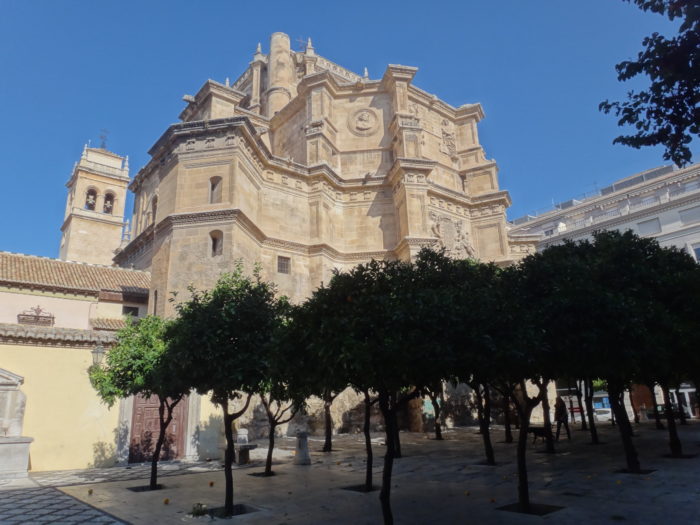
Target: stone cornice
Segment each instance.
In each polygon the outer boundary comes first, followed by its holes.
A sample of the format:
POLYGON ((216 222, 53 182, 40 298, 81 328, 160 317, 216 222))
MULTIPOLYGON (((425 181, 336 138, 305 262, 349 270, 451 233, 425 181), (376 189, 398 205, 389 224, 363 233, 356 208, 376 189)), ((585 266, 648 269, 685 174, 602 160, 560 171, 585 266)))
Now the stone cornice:
MULTIPOLYGON (((343 179, 329 164, 323 163, 308 167, 290 160, 271 155, 268 149, 254 134, 254 130, 246 117, 233 117, 214 121, 199 121, 176 126, 181 129, 168 132, 158 141, 163 144, 167 135, 171 144, 175 143, 176 138, 180 140, 193 135, 205 137, 211 131, 231 130, 239 140, 224 148, 192 151, 174 151, 168 156, 169 162, 182 161, 200 156, 204 157, 231 151, 238 148, 243 152, 243 156, 252 161, 260 170, 271 169, 279 173, 306 179, 310 185, 316 179, 324 180, 335 187, 348 191, 352 189, 384 184, 383 179, 369 180, 365 178, 343 179)), ((130 188, 135 191, 141 182, 157 164, 154 159, 137 174, 130 188)), ((434 161, 415 159, 405 159, 413 169, 424 169, 434 161)), ((266 183, 270 181, 260 181, 266 183)))
POLYGON ((477 195, 472 197, 472 205, 482 205, 488 203, 501 203, 504 199, 506 202, 505 206, 509 207, 512 203, 509 192, 506 190, 499 190, 490 192, 477 195))
POLYGON ((102 213, 90 210, 84 210, 80 208, 73 208, 69 214, 65 219, 60 228, 63 232, 74 217, 80 218, 91 221, 114 225, 124 225, 124 216, 118 216, 102 213))
POLYGON ((117 253, 113 259, 116 264, 120 266, 124 265, 128 259, 150 247, 149 243, 152 242, 154 235, 154 225, 150 224, 135 238, 129 242, 130 243, 117 253))
POLYGON ((389 64, 386 69, 381 81, 388 84, 399 81, 402 82, 411 83, 417 72, 418 68, 411 66, 407 66, 395 64, 389 64))
POLYGON ((227 209, 202 212, 185 213, 170 215, 159 224, 156 233, 157 235, 166 234, 174 228, 210 223, 215 224, 234 222, 262 247, 278 250, 284 250, 309 256, 318 255, 325 255, 339 262, 352 262, 368 260, 372 258, 381 259, 392 256, 395 250, 385 250, 354 252, 343 252, 325 243, 307 244, 267 236, 246 214, 239 209, 227 209))
POLYGON ((387 174, 386 179, 390 185, 395 186, 398 180, 408 173, 419 174, 423 176, 421 182, 425 183, 432 172, 438 164, 436 161, 426 159, 408 158, 402 158, 400 157, 395 159, 387 174))
POLYGON ((484 114, 482 106, 478 103, 463 105, 457 108, 440 99, 435 95, 431 94, 412 84, 410 84, 408 89, 410 97, 415 99, 422 104, 453 120, 459 120, 472 115, 479 120, 484 119, 484 114))
POLYGON ((180 113, 179 118, 186 122, 192 115, 198 111, 203 103, 210 97, 215 96, 226 100, 236 107, 244 97, 245 98, 246 94, 235 89, 224 85, 210 79, 208 79, 196 94, 193 102, 189 102, 185 109, 180 113))

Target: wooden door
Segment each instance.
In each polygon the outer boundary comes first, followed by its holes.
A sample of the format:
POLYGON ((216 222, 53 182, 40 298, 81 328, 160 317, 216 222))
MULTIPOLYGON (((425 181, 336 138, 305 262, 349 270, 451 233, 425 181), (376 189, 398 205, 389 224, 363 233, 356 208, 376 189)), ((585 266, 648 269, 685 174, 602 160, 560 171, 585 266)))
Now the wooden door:
MULTIPOLYGON (((135 463, 148 461, 152 459, 159 433, 159 403, 157 395, 147 398, 140 396, 135 396, 134 401, 129 452, 129 463, 135 463)), ((186 437, 188 398, 184 397, 176 406, 173 412, 173 418, 167 429, 166 437, 159 460, 177 459, 183 457, 186 437)))

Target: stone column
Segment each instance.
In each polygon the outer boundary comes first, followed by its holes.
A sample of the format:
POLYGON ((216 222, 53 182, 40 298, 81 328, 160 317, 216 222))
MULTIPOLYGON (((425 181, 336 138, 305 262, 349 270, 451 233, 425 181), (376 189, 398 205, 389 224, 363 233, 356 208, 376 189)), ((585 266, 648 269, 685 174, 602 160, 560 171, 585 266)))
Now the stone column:
POLYGON ((277 32, 272 35, 270 43, 270 51, 268 65, 268 86, 267 93, 267 116, 272 117, 284 107, 292 99, 295 85, 295 70, 292 58, 290 42, 289 36, 281 32, 277 32))
POLYGON ((389 178, 391 182, 399 236, 398 256, 404 260, 412 260, 420 249, 422 240, 427 242, 431 235, 429 230, 428 209, 427 180, 434 167, 435 163, 431 161, 399 159, 395 165, 389 178))

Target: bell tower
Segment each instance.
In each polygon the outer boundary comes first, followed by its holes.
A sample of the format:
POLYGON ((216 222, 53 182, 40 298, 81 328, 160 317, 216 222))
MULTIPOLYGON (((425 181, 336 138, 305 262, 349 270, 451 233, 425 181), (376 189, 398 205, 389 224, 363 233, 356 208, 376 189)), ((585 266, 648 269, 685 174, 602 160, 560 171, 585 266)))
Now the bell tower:
POLYGON ((122 241, 122 235, 124 228, 124 215, 127 187, 130 181, 129 176, 128 157, 122 157, 103 148, 90 148, 85 145, 80 159, 75 165, 67 185, 68 193, 64 220, 61 228, 62 234, 59 259, 105 265, 113 265, 112 260, 122 241))

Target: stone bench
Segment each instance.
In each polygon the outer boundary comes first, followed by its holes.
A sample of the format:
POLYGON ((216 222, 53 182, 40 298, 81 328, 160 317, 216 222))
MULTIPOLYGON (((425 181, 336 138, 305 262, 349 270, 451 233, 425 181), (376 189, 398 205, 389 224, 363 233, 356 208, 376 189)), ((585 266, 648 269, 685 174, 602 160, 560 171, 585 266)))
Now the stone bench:
POLYGON ((240 465, 244 465, 250 463, 250 451, 258 447, 258 444, 240 443, 234 444, 234 449, 236 453, 236 464, 240 465))
POLYGON ((250 444, 248 441, 248 429, 237 429, 237 435, 236 442, 234 445, 234 449, 236 453, 236 463, 239 465, 244 465, 250 463, 250 450, 257 448, 258 444, 250 444))

